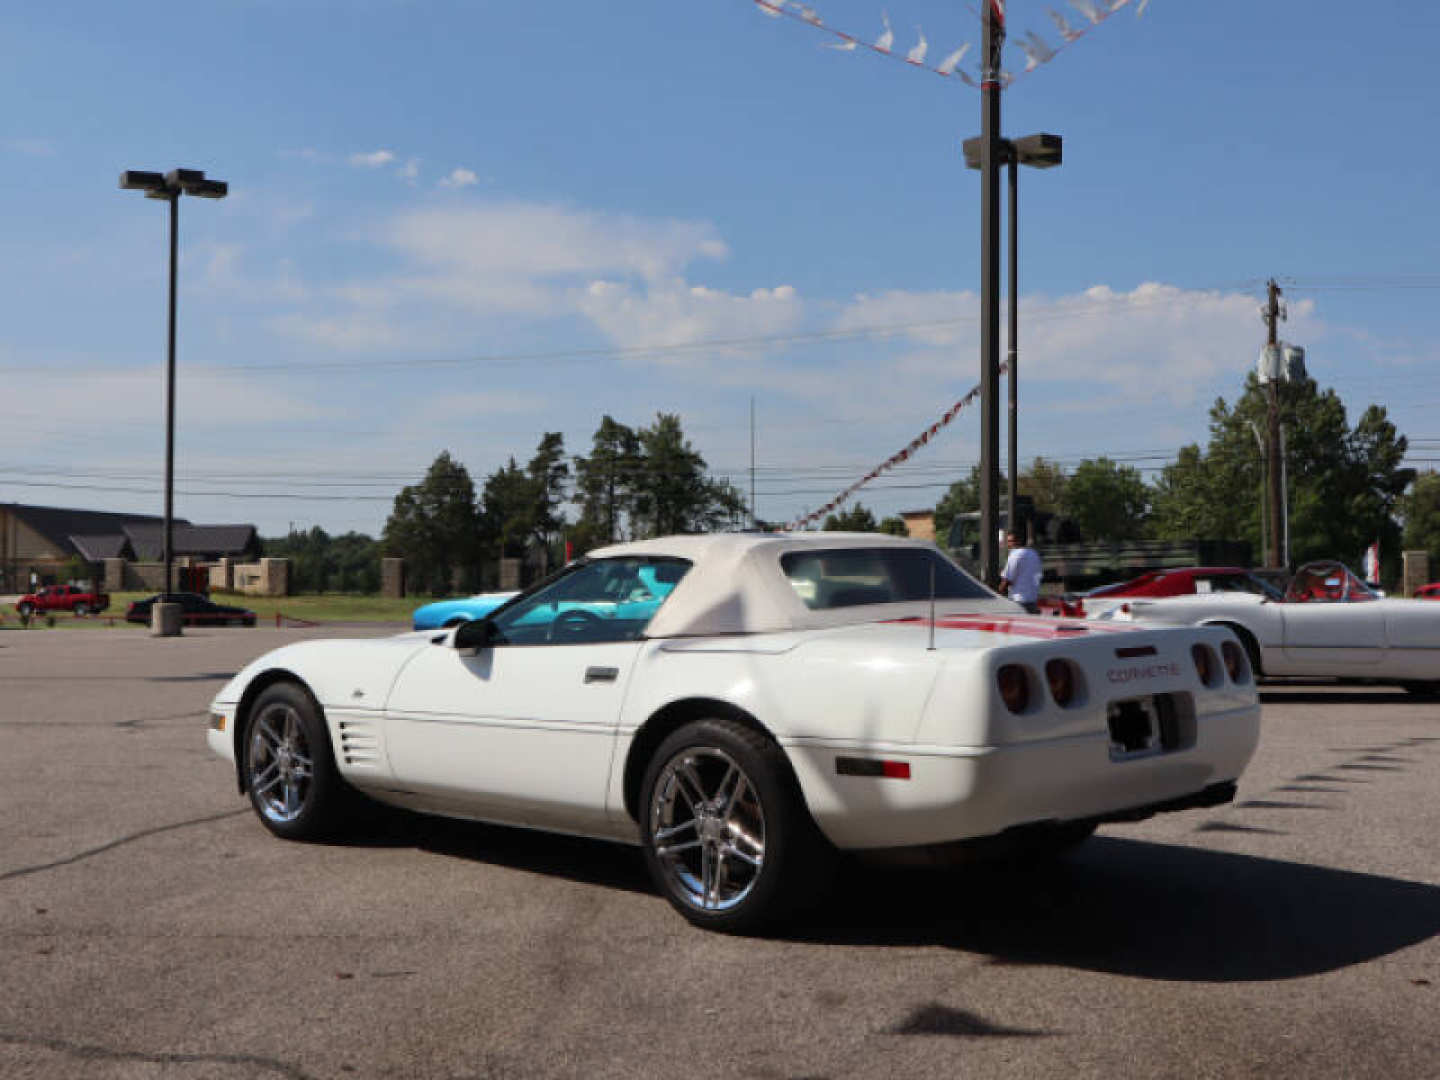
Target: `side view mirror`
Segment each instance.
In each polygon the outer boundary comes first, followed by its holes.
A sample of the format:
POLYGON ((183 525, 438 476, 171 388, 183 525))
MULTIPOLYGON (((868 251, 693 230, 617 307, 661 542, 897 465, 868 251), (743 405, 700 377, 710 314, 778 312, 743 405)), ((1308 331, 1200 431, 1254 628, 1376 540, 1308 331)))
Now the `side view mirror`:
POLYGON ((503 640, 498 628, 487 618, 480 618, 465 623, 457 628, 451 641, 451 647, 459 651, 469 651, 474 652, 493 645, 503 640))

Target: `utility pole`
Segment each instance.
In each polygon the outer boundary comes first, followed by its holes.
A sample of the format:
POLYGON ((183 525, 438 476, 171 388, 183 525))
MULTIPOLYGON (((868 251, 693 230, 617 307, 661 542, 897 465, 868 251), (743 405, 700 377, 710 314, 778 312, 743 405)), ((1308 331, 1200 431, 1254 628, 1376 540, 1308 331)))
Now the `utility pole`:
POLYGON ((1284 513, 1282 495, 1278 385, 1280 373, 1278 369, 1279 345, 1277 328, 1278 322, 1287 316, 1280 302, 1281 290, 1273 278, 1267 282, 1267 302, 1263 318, 1267 326, 1266 367, 1268 379, 1267 467, 1269 514, 1270 527, 1266 556, 1266 564, 1273 569, 1283 567, 1280 523, 1284 513))
POLYGON ((980 569, 983 583, 995 588, 999 579, 998 548, 999 370, 999 318, 1000 224, 999 171, 1003 159, 1001 144, 1001 52, 1005 37, 1005 17, 1003 0, 985 0, 983 17, 981 171, 982 187, 981 332, 980 336, 981 386, 980 569))

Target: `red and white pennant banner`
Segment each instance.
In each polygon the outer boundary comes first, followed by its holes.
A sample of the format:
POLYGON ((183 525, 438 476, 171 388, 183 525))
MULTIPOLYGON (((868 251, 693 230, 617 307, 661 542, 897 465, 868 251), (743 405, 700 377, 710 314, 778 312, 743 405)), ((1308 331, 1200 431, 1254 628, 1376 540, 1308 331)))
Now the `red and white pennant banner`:
MULTIPOLYGON (((887 12, 881 11, 882 31, 872 42, 826 24, 814 6, 795 0, 751 0, 757 9, 768 16, 793 18, 838 39, 827 46, 841 52, 853 52, 861 48, 946 77, 954 77, 973 87, 980 86, 979 75, 959 66, 971 48, 968 41, 946 55, 937 65, 927 63, 929 44, 922 29, 917 27, 917 43, 902 55, 893 49, 895 37, 887 12)), ((1025 56, 1025 65, 1020 74, 1026 74, 1053 59, 1061 51, 1122 8, 1131 4, 1133 0, 1069 0, 1069 5, 1084 20, 1077 25, 1069 23, 1065 15, 1049 7, 1047 12, 1062 42, 1053 47, 1031 29, 1012 40, 1025 56)), ((989 0, 996 22, 1004 28, 1006 19, 1003 0, 989 0)), ((1144 12, 1150 0, 1134 0, 1137 17, 1144 12)), ((1013 72, 1001 71, 1001 82, 1007 85, 1017 77, 1013 72)))
MULTIPOLYGON (((981 388, 977 384, 955 403, 935 422, 913 439, 902 449, 869 471, 865 476, 853 483, 820 508, 794 520, 787 525, 784 531, 797 531, 820 520, 837 509, 847 500, 867 484, 889 470, 905 462, 938 435, 941 430, 950 424, 961 411, 979 397, 981 388)), ((1003 375, 1008 373, 1008 363, 1001 362, 998 372, 1003 375)))

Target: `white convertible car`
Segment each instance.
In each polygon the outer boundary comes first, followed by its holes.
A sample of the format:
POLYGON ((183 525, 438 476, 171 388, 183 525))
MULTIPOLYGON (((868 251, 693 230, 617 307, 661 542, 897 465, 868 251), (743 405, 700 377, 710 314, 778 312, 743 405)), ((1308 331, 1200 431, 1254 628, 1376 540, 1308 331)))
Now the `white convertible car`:
POLYGON ((1440 694, 1440 607, 1424 601, 1381 597, 1341 563, 1322 560, 1299 568, 1284 592, 1264 584, 1261 592, 1216 592, 1151 599, 1136 597, 1096 617, 1103 621, 1222 626, 1231 629, 1246 647, 1253 670, 1265 676, 1316 676, 1346 680, 1398 683, 1418 695, 1440 694))
POLYGON ((598 549, 485 617, 454 629, 369 640, 322 640, 285 646, 251 663, 223 688, 211 707, 209 746, 229 761, 264 825, 282 838, 316 838, 344 825, 353 794, 431 813, 547 829, 640 844, 659 890, 693 923, 718 929, 747 930, 784 913, 816 888, 835 849, 937 848, 1002 834, 1014 851, 1053 852, 1083 840, 1100 823, 1228 801, 1258 741, 1259 699, 1243 651, 1227 629, 1119 627, 1027 615, 968 576, 932 545, 873 534, 686 535, 598 549))

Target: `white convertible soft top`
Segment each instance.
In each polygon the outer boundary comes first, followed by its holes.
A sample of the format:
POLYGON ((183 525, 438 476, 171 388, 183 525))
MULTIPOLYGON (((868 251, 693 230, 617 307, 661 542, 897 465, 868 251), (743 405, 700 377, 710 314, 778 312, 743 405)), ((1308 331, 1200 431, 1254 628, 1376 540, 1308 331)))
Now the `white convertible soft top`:
MULTIPOLYGON (((653 638, 773 632, 850 625, 925 613, 926 602, 884 603, 816 610, 807 607, 780 567, 780 558, 789 552, 888 547, 917 548, 939 553, 948 560, 933 543, 881 534, 824 532, 816 533, 722 534, 667 537, 608 546, 587 553, 595 559, 625 556, 669 556, 691 561, 692 567, 667 598, 647 628, 645 636, 653 638)), ((941 611, 990 612, 1012 614, 1024 611, 1019 605, 987 590, 984 598, 940 601, 941 611)))

